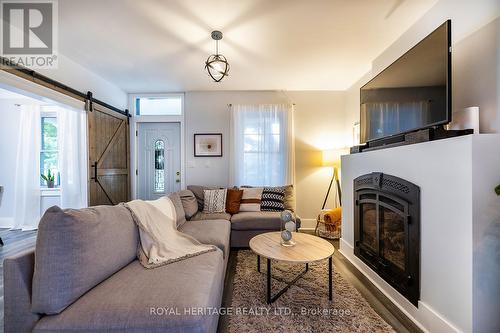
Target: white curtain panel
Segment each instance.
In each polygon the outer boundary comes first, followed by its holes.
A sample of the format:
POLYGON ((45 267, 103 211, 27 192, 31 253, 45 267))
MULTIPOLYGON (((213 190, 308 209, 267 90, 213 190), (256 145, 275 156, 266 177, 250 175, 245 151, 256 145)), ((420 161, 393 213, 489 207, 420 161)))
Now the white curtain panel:
POLYGON ((41 129, 40 106, 36 105, 21 105, 19 111, 21 114, 19 137, 18 143, 15 176, 14 229, 32 230, 37 229, 40 216, 40 141, 41 129))
POLYGON ((61 208, 82 208, 87 206, 87 168, 86 115, 85 111, 59 107, 57 112, 58 118, 59 132, 58 136, 59 142, 59 166, 61 178, 60 191, 61 189, 61 208))
POLYGON ((234 105, 230 107, 231 119, 231 146, 230 183, 235 186, 249 185, 254 186, 280 186, 294 183, 295 172, 294 139, 293 107, 285 104, 263 104, 261 105, 234 105))

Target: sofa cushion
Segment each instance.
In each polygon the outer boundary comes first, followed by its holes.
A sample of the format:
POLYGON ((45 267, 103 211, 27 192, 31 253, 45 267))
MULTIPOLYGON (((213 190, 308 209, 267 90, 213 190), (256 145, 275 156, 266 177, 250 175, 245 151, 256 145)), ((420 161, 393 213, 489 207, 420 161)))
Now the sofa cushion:
MULTIPOLYGON (((260 212, 241 212, 232 216, 231 219, 231 226, 232 230, 280 230, 281 225, 281 221, 280 212, 268 212, 262 211, 260 212)), ((297 228, 301 227, 300 226, 300 219, 296 216, 297 228)))
POLYGON ((261 207, 261 211, 269 211, 280 212, 284 210, 284 201, 285 191, 283 187, 264 187, 262 195, 261 207))
POLYGON ((57 315, 43 317, 35 327, 34 332, 182 332, 216 332, 218 316, 213 314, 204 315, 189 313, 191 308, 212 309, 220 307, 223 284, 224 263, 222 251, 217 250, 152 269, 145 269, 138 261, 134 261, 87 293, 61 313, 57 315))
POLYGON ((198 204, 196 198, 191 190, 183 190, 179 192, 178 191, 182 203, 186 218, 187 219, 191 219, 198 211, 198 204))
POLYGON ((227 213, 212 213, 198 212, 198 213, 194 215, 191 219, 191 221, 195 221, 214 220, 225 220, 230 221, 231 219, 231 215, 227 213))
POLYGON ((217 187, 213 187, 194 185, 191 185, 187 186, 188 191, 189 189, 194 195, 198 203, 198 209, 199 211, 203 211, 204 207, 204 190, 211 189, 218 189, 217 187))
POLYGON ((203 212, 208 213, 224 213, 225 211, 226 200, 227 190, 225 189, 218 189, 214 190, 204 190, 204 205, 203 212))
POLYGON ((186 221, 185 211, 184 211, 181 199, 178 193, 176 192, 168 195, 168 196, 171 200, 174 206, 176 215, 176 224, 177 228, 178 228, 183 225, 186 221))
POLYGON ((290 211, 295 212, 296 208, 296 201, 295 190, 293 185, 287 185, 283 187, 285 191, 284 204, 284 209, 290 211))
POLYGON ((226 204, 226 212, 230 214, 235 214, 239 212, 241 200, 243 195, 243 190, 237 189, 228 189, 227 191, 226 204))
POLYGON ((122 205, 116 206, 100 206, 78 210, 72 209, 62 210, 58 207, 52 207, 47 210, 39 224, 35 253, 35 266, 32 287, 32 311, 36 313, 57 314, 84 294, 135 259, 138 243, 138 230, 129 211, 122 205))
POLYGON ((185 223, 179 231, 187 234, 193 237, 203 244, 208 244, 215 245, 223 251, 225 257, 229 256, 230 246, 231 223, 227 220, 207 220, 205 221, 189 221, 185 223))
POLYGON ((240 212, 256 212, 260 211, 260 208, 262 197, 263 188, 243 188, 243 193, 242 198, 240 204, 240 212))

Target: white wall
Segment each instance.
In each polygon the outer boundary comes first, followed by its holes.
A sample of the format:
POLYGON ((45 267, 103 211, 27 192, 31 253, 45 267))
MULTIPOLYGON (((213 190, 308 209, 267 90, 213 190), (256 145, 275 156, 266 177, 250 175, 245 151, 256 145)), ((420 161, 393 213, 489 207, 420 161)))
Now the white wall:
POLYGON ((452 88, 453 100, 453 109, 456 110, 471 106, 480 106, 480 132, 485 133, 500 133, 500 17, 499 17, 463 39, 455 44, 453 50, 453 84, 452 88))
POLYGON ((473 215, 473 231, 472 235, 473 245, 473 332, 500 332, 500 286, 499 282, 500 274, 500 197, 496 195, 493 189, 496 185, 500 185, 500 154, 498 154, 500 141, 500 135, 490 134, 481 136, 473 141, 472 172, 475 176, 472 183, 473 215), (491 138, 495 136, 496 140, 491 138))
POLYGON ((395 42, 373 61, 371 71, 367 73, 347 91, 346 126, 351 127, 359 118, 359 88, 403 54, 449 18, 452 22, 452 92, 453 98, 452 105, 454 111, 465 107, 474 106, 480 106, 480 115, 481 131, 500 133, 500 70, 498 65, 500 58, 500 24, 498 18, 500 14, 500 1, 496 0, 441 0, 421 18, 395 42))
POLYGON ((112 83, 106 80, 97 74, 84 67, 61 54, 60 53, 58 60, 58 69, 41 69, 36 71, 39 73, 62 83, 83 93, 90 91, 93 93, 93 97, 98 99, 113 106, 124 109, 127 108, 127 93, 122 90, 112 83))
POLYGON ((186 154, 186 184, 208 185, 225 186, 229 186, 229 139, 230 117, 228 104, 244 104, 289 103, 285 95, 279 92, 239 91, 218 91, 214 92, 186 92, 185 97, 186 154), (223 133, 223 158, 208 158, 194 157, 194 133, 223 133))
POLYGON ((4 187, 4 190, 0 200, 0 227, 9 226, 13 225, 14 201, 15 194, 14 191, 14 174, 17 157, 18 134, 21 126, 20 121, 19 107, 15 105, 21 102, 20 100, 0 99, 0 117, 3 121, 0 121, 0 154, 1 158, 0 169, 0 185, 4 187))
POLYGON ((436 332, 472 332, 472 179, 472 136, 461 137, 350 155, 342 158, 343 171, 342 175, 343 189, 345 194, 343 204, 341 252, 378 286, 390 299, 427 331, 436 332), (409 302, 353 254, 354 242, 354 218, 353 179, 372 172, 380 172, 402 178, 419 186, 421 191, 420 250, 420 299, 418 309, 409 302))
POLYGON ((497 153, 500 134, 480 134, 349 155, 342 158, 343 171, 342 176, 344 195, 343 206, 341 252, 384 292, 387 296, 425 330, 431 332, 497 332, 500 327, 500 306, 498 278, 500 271, 500 265, 498 261, 500 208, 500 198, 494 194, 494 187, 500 183, 500 157, 497 153), (421 294, 417 309, 353 254, 354 240, 354 225, 353 178, 372 172, 381 172, 403 178, 419 186, 421 190, 421 258, 420 262, 421 294))
MULTIPOLYGON (((322 159, 322 150, 342 148, 351 145, 350 140, 352 136, 350 131, 346 131, 344 125, 345 93, 332 91, 299 91, 287 93, 295 104, 295 142, 296 162, 297 210, 302 219, 304 227, 315 227, 315 219, 320 210, 332 176, 332 168, 321 167, 322 159)), ((336 188, 332 187, 327 205, 327 208, 335 207, 336 197, 336 188)))
MULTIPOLYGON (((314 227, 314 221, 321 207, 331 176, 331 171, 321 167, 321 150, 336 148, 348 145, 352 134, 344 132, 344 93, 331 91, 215 91, 213 92, 186 92, 185 97, 186 159, 186 185, 195 184, 225 186, 229 186, 229 134, 230 120, 228 104, 295 103, 296 164, 297 194, 297 213, 305 220, 304 227, 314 227), (223 158, 195 158, 193 150, 194 133, 223 133, 223 158)), ((333 204, 334 195, 332 190, 329 205, 333 204)))

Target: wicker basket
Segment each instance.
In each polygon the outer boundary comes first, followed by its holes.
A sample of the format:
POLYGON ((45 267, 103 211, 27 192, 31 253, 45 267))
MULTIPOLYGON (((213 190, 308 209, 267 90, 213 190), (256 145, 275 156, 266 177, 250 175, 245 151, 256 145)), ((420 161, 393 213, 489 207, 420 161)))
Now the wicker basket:
POLYGON ((317 218, 317 224, 315 230, 316 235, 324 238, 333 239, 339 239, 341 235, 341 208, 337 208, 333 209, 329 209, 321 211, 317 218))

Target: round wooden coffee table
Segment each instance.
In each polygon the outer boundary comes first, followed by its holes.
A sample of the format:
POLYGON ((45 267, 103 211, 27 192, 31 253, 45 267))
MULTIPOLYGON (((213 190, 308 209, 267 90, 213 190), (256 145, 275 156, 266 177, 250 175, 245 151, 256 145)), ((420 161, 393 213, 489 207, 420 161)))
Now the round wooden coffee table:
POLYGON ((250 240, 249 245, 252 251, 257 254, 257 268, 260 273, 260 258, 261 256, 267 259, 267 303, 270 304, 280 297, 284 292, 307 272, 309 268, 309 263, 317 262, 323 260, 328 259, 328 270, 329 300, 332 300, 332 269, 333 271, 332 259, 335 249, 331 243, 319 237, 307 234, 295 232, 293 234, 293 239, 296 243, 296 246, 287 247, 280 245, 280 232, 270 232, 256 235, 250 240), (293 264, 305 264, 305 270, 296 277, 284 288, 275 295, 271 296, 271 260, 281 261, 293 264))

